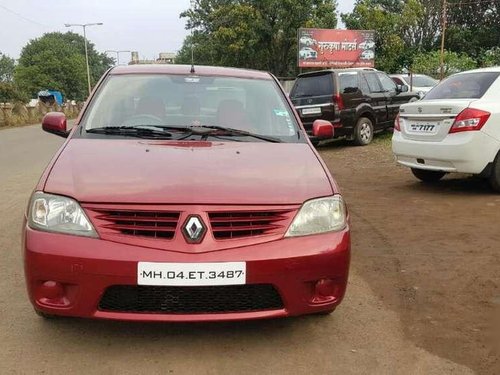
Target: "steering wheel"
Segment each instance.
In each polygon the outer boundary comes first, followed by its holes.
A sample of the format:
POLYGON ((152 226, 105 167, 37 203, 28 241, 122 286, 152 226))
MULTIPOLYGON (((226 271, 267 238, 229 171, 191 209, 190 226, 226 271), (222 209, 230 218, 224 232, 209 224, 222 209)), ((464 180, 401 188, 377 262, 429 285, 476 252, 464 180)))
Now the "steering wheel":
POLYGON ((138 114, 126 119, 123 123, 122 125, 127 126, 132 126, 147 125, 158 126, 165 125, 165 121, 156 116, 148 114, 138 114))

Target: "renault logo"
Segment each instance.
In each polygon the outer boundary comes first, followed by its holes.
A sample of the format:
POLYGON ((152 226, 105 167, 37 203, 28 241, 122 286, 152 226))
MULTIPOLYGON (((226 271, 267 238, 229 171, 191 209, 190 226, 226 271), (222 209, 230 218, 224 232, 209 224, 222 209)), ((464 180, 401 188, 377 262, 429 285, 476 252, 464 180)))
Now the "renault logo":
POLYGON ((182 228, 182 232, 186 241, 189 243, 200 243, 203 239, 205 235, 206 231, 206 227, 200 217, 196 215, 190 215, 186 220, 182 228))
POLYGON ((418 110, 419 113, 423 113, 421 112, 423 111, 421 107, 419 107, 418 110))

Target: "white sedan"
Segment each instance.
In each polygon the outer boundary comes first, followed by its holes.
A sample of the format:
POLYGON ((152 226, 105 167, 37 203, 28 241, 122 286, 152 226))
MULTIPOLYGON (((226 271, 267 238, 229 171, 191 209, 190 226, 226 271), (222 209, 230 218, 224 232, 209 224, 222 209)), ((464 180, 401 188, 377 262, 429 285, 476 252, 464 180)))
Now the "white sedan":
POLYGON ((447 173, 458 172, 478 175, 489 179, 491 185, 495 190, 500 191, 500 67, 465 72, 454 75, 440 83, 427 94, 423 100, 402 105, 396 121, 392 144, 394 154, 398 163, 410 168, 416 177, 425 182, 437 182, 447 173))

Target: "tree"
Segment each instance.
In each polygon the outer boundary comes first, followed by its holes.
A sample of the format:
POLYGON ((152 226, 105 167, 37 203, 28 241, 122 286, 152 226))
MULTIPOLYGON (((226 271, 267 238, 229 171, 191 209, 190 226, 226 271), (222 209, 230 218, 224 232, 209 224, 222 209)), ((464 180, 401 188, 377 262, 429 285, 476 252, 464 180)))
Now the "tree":
POLYGON ((25 102, 28 100, 27 96, 20 92, 12 82, 0 82, 0 103, 15 102, 25 102))
POLYGON ((376 30, 376 68, 390 72, 396 72, 405 67, 411 66, 414 56, 423 51, 428 51, 432 49, 439 37, 440 29, 440 2, 433 0, 408 0, 404 1, 394 0, 357 0, 353 12, 341 15, 343 21, 348 29, 376 30))
POLYGON ((15 60, 4 54, 3 55, 0 51, 0 82, 11 82, 13 78, 15 66, 15 60))
MULTIPOLYGON (((87 84, 84 45, 84 37, 71 32, 63 33, 55 32, 45 34, 41 37, 30 41, 23 49, 14 76, 15 81, 23 92, 32 97, 36 96, 38 91, 44 89, 60 90, 67 99, 84 100, 87 95, 87 84)), ((103 53, 97 52, 93 44, 89 42, 88 46, 89 56, 89 63, 91 74, 92 84, 95 84, 102 74, 112 65, 113 61, 103 53)))
POLYGON ((450 0, 448 15, 448 30, 446 34, 446 48, 459 53, 465 53, 482 63, 482 56, 486 51, 498 46, 500 42, 500 1, 496 0, 485 0, 474 2, 465 2, 457 0, 450 0))
MULTIPOLYGON (((414 73, 421 73, 437 77, 439 75, 440 67, 440 51, 436 50, 431 52, 421 53, 415 56, 412 68, 414 73)), ((444 61, 445 69, 445 75, 452 74, 476 68, 476 61, 470 57, 464 54, 460 54, 453 52, 445 51, 445 57, 444 61)))
POLYGON ((297 47, 297 29, 301 27, 314 27, 335 28, 337 23, 336 10, 337 0, 196 0, 193 8, 181 13, 181 17, 187 18, 187 29, 193 30, 193 35, 186 38, 182 47, 178 54, 176 61, 183 63, 191 63, 191 43, 193 43, 196 64, 223 65, 268 70, 279 76, 286 76, 296 72, 297 47))

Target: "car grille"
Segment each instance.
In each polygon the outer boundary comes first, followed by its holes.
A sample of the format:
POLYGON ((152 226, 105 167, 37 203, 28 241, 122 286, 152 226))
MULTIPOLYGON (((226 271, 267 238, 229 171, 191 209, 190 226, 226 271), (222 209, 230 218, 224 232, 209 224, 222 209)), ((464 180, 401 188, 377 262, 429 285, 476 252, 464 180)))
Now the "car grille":
POLYGON ((210 225, 215 239, 220 240, 263 235, 270 234, 275 234, 283 231, 290 218, 291 210, 275 210, 273 211, 245 211, 223 212, 209 212, 210 225))
POLYGON ((167 239, 171 239, 174 237, 181 212, 158 211, 119 210, 97 210, 96 219, 105 221, 100 225, 103 228, 124 234, 129 235, 158 238, 167 239))
POLYGON ((271 284, 248 284, 246 285, 212 286, 192 287, 152 286, 122 285, 117 285, 107 288, 99 304, 99 310, 121 312, 146 313, 183 314, 240 312, 283 309, 282 299, 276 289, 271 284))

